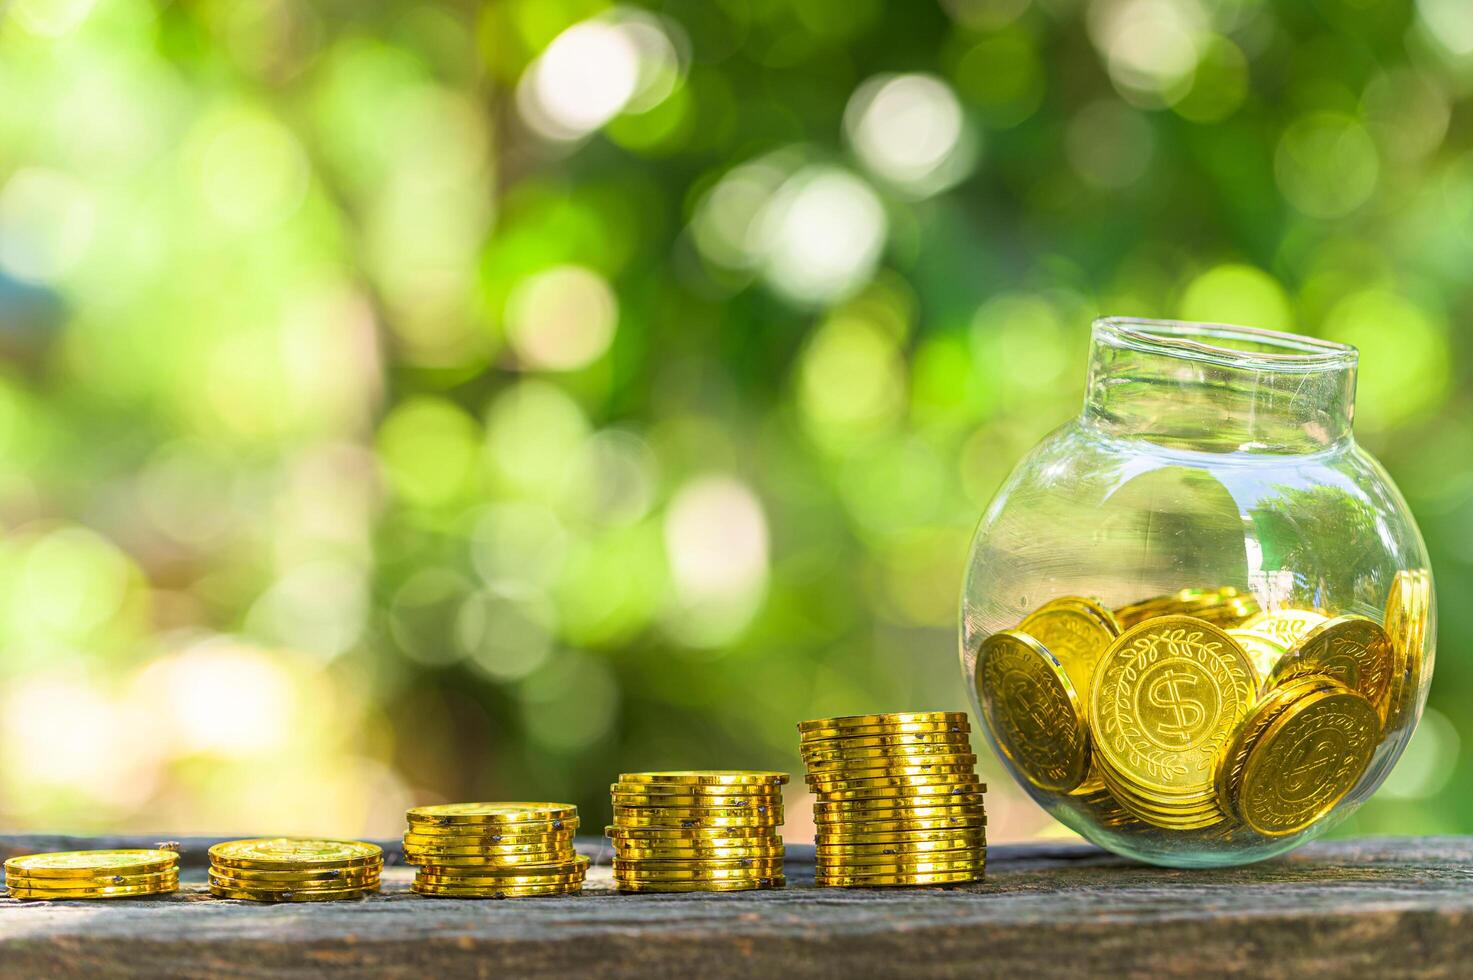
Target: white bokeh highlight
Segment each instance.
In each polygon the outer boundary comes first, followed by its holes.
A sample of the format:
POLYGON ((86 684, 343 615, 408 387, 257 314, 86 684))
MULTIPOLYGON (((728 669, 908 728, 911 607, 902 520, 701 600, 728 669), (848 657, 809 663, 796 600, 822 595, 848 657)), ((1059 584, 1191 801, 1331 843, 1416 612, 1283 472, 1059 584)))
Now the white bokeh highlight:
POLYGON ((843 299, 870 280, 879 261, 886 238, 888 221, 883 205, 870 185, 856 176, 836 167, 820 165, 805 168, 786 180, 764 207, 758 227, 763 277, 775 291, 798 304, 821 304, 843 299))
POLYGON ((588 136, 624 111, 641 112, 660 104, 674 89, 681 77, 681 61, 667 25, 658 17, 634 8, 618 7, 602 15, 575 24, 559 34, 529 66, 518 83, 515 100, 523 120, 540 135, 552 141, 574 141, 588 136))
POLYGON ((970 171, 976 155, 976 138, 968 129, 958 97, 945 82, 929 74, 878 75, 864 82, 852 95, 845 114, 845 130, 850 144, 862 164, 874 175, 917 196, 931 195, 959 181, 970 171))
POLYGON ((519 283, 508 299, 506 317, 507 337, 520 362, 528 368, 556 371, 570 371, 585 367, 603 354, 613 340, 618 316, 617 300, 608 282, 594 271, 578 265, 556 266, 531 276, 519 283))

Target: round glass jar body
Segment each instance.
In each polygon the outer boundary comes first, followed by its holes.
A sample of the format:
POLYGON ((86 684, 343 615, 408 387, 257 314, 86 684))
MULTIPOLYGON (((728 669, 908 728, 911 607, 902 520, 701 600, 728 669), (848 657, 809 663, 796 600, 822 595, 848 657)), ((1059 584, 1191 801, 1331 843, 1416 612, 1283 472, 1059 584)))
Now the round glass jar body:
POLYGON ((1435 618, 1426 550, 1405 502, 1381 466, 1353 441, 1352 424, 1357 355, 1353 348, 1292 335, 1219 325, 1110 319, 1095 323, 1084 412, 1044 440, 1022 460, 989 506, 973 539, 962 598, 961 661, 973 703, 991 746, 1019 784, 1057 820, 1113 852, 1167 866, 1200 867, 1247 863, 1285 852, 1331 828, 1371 795, 1404 750, 1420 714, 1433 668, 1435 618))

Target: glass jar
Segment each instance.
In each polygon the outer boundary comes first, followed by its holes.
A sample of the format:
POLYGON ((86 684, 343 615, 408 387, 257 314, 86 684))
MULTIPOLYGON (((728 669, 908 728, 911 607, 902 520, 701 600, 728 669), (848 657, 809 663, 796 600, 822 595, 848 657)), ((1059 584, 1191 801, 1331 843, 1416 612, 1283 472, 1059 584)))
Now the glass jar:
POLYGON ((1221 866, 1260 860, 1290 850, 1341 821, 1372 793, 1396 762, 1417 723, 1432 673, 1436 621, 1426 551, 1407 505, 1381 466, 1354 441, 1352 427, 1357 359, 1355 348, 1305 337, 1232 326, 1109 318, 1094 323, 1084 410, 1024 457, 988 507, 973 540, 963 591, 960 660, 987 738, 1013 777, 1052 815, 1093 842, 1126 856, 1175 867, 1221 866))

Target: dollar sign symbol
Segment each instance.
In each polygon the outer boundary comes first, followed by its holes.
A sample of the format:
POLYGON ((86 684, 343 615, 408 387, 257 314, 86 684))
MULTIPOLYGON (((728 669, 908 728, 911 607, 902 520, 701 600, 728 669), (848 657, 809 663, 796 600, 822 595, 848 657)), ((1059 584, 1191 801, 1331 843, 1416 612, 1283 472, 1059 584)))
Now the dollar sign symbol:
POLYGON ((1021 673, 1014 673, 1007 678, 1006 688, 1010 704, 1024 706, 1026 716, 1033 726, 1023 734, 1029 743, 1048 740, 1051 727, 1040 707, 1040 693, 1032 679, 1021 673))
POLYGON ((1317 784, 1320 778, 1319 774, 1330 762, 1333 748, 1325 745, 1322 741, 1317 741, 1304 748, 1301 748, 1288 767, 1284 790, 1289 793, 1298 794, 1317 784))
POLYGON ((1170 710, 1173 722, 1163 725, 1158 723, 1157 728, 1162 735, 1179 738, 1184 744, 1190 741, 1192 730, 1204 720, 1206 715, 1205 706, 1199 701, 1183 694, 1178 685, 1195 687, 1196 679, 1191 673, 1178 673, 1172 670, 1168 670, 1152 683, 1147 693, 1148 699, 1153 706, 1170 710))

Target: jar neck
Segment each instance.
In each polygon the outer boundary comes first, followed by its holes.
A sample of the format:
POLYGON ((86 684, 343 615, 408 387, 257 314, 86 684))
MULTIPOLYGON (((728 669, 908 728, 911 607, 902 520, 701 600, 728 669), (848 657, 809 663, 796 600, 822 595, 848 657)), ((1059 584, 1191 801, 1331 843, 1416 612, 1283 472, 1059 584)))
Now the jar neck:
POLYGON ((1138 438, 1172 448, 1203 452, 1291 454, 1318 452, 1352 439, 1357 353, 1353 347, 1301 336, 1227 325, 1107 318, 1094 321, 1083 421, 1120 438, 1138 438))

